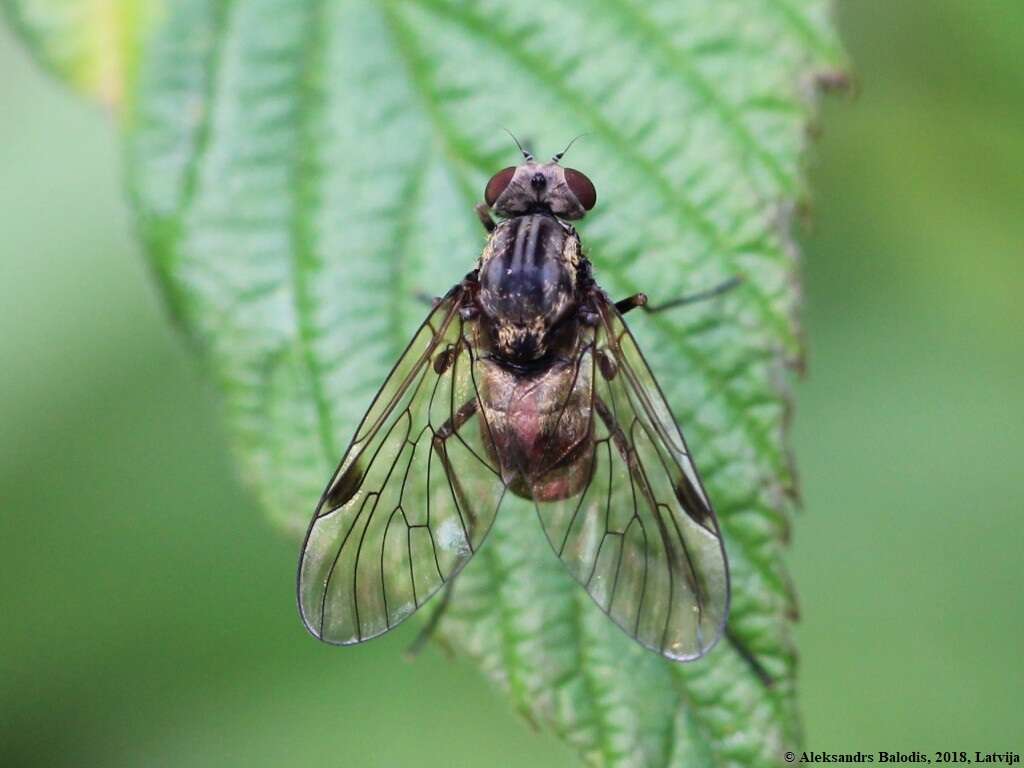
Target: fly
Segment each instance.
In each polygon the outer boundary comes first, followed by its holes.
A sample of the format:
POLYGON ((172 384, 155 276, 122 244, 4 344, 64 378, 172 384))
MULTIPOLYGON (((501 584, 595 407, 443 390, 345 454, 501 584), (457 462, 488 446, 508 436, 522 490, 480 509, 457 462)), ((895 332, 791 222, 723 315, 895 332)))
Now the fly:
POLYGON ((304 540, 298 574, 298 601, 304 625, 320 640, 341 645, 360 643, 394 628, 444 586, 448 586, 482 544, 507 494, 532 501, 551 546, 569 571, 614 622, 642 645, 671 659, 683 661, 702 657, 722 636, 729 605, 729 572, 719 526, 682 434, 622 315, 647 303, 643 293, 614 303, 596 282, 573 224, 597 204, 596 188, 583 172, 560 165, 563 152, 542 164, 521 147, 525 162, 499 171, 489 180, 478 213, 490 236, 476 266, 433 307, 379 391, 320 500, 304 540))

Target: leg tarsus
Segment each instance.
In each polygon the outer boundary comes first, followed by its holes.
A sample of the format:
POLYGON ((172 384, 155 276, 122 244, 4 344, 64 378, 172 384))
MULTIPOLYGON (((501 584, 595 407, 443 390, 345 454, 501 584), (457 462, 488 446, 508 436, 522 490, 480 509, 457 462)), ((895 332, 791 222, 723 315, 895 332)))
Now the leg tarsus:
POLYGON ((730 626, 726 625, 724 633, 726 639, 738 654, 747 664, 765 687, 770 688, 774 686, 775 680, 758 660, 751 650, 745 644, 732 630, 730 626))
POLYGON ((441 601, 434 610, 427 622, 422 628, 415 639, 407 648, 404 653, 405 658, 410 661, 415 659, 435 633, 441 618, 449 606, 454 586, 454 579, 450 579, 444 586, 441 601))
POLYGON ((479 203, 475 206, 475 210, 483 226, 488 233, 492 232, 495 228, 496 224, 491 216, 489 207, 484 203, 479 203))
POLYGON ((416 300, 429 306, 433 309, 437 307, 442 300, 442 298, 433 296, 423 291, 416 291, 415 296, 416 300))
POLYGON ((743 282, 743 278, 737 275, 709 289, 675 299, 656 306, 644 305, 644 310, 649 313, 655 313, 717 297, 739 286, 743 282))
POLYGON ((739 286, 743 281, 743 277, 737 275, 709 289, 685 296, 654 306, 649 305, 646 294, 639 293, 617 302, 615 306, 622 315, 636 308, 641 308, 648 313, 656 313, 716 297, 725 293, 739 286))

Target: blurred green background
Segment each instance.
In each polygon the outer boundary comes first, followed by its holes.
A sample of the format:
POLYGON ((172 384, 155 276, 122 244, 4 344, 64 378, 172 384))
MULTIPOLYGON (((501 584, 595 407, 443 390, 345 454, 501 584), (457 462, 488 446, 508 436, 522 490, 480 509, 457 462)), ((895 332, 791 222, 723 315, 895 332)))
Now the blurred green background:
MULTIPOLYGON (((292 605, 296 547, 243 503, 218 424, 213 394, 166 317, 138 249, 121 189, 117 140, 111 119, 41 74, 6 30, 0 30, 0 233, 0 298, 2 302, 0 431, 0 765, 300 765, 318 760, 330 765, 568 765, 574 760, 565 746, 526 727, 475 671, 432 650, 411 666, 400 659, 410 628, 361 648, 334 651, 305 636, 292 605)), ((812 156, 813 215, 803 230, 809 374, 797 387, 795 441, 805 498, 789 560, 801 597, 802 700, 808 748, 819 750, 1024 750, 1022 544, 1024 429, 1023 281, 1024 4, 1005 2, 904 2, 844 3, 839 21, 860 82, 860 94, 827 98, 812 156)))

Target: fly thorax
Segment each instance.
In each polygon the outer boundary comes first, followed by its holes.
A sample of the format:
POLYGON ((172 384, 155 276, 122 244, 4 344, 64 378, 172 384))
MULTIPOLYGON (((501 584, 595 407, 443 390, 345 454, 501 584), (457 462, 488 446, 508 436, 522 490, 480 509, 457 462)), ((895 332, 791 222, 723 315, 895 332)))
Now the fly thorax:
POLYGON ((502 223, 494 231, 482 256, 479 274, 479 303, 491 326, 491 340, 500 356, 518 362, 534 360, 547 353, 552 329, 564 318, 575 303, 576 272, 579 261, 579 245, 575 233, 552 216, 544 214, 518 216, 502 223))

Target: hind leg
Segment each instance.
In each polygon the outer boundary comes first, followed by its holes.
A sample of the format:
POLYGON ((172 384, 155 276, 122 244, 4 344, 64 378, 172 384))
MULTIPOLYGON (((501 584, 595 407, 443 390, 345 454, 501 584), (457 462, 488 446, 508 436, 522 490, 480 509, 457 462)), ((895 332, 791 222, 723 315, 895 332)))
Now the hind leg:
POLYGON ((635 294, 615 303, 616 307, 621 314, 625 314, 635 308, 640 308, 649 313, 655 313, 709 299, 723 294, 737 287, 743 282, 743 278, 737 276, 709 289, 674 299, 656 306, 648 305, 648 297, 642 293, 635 294))

